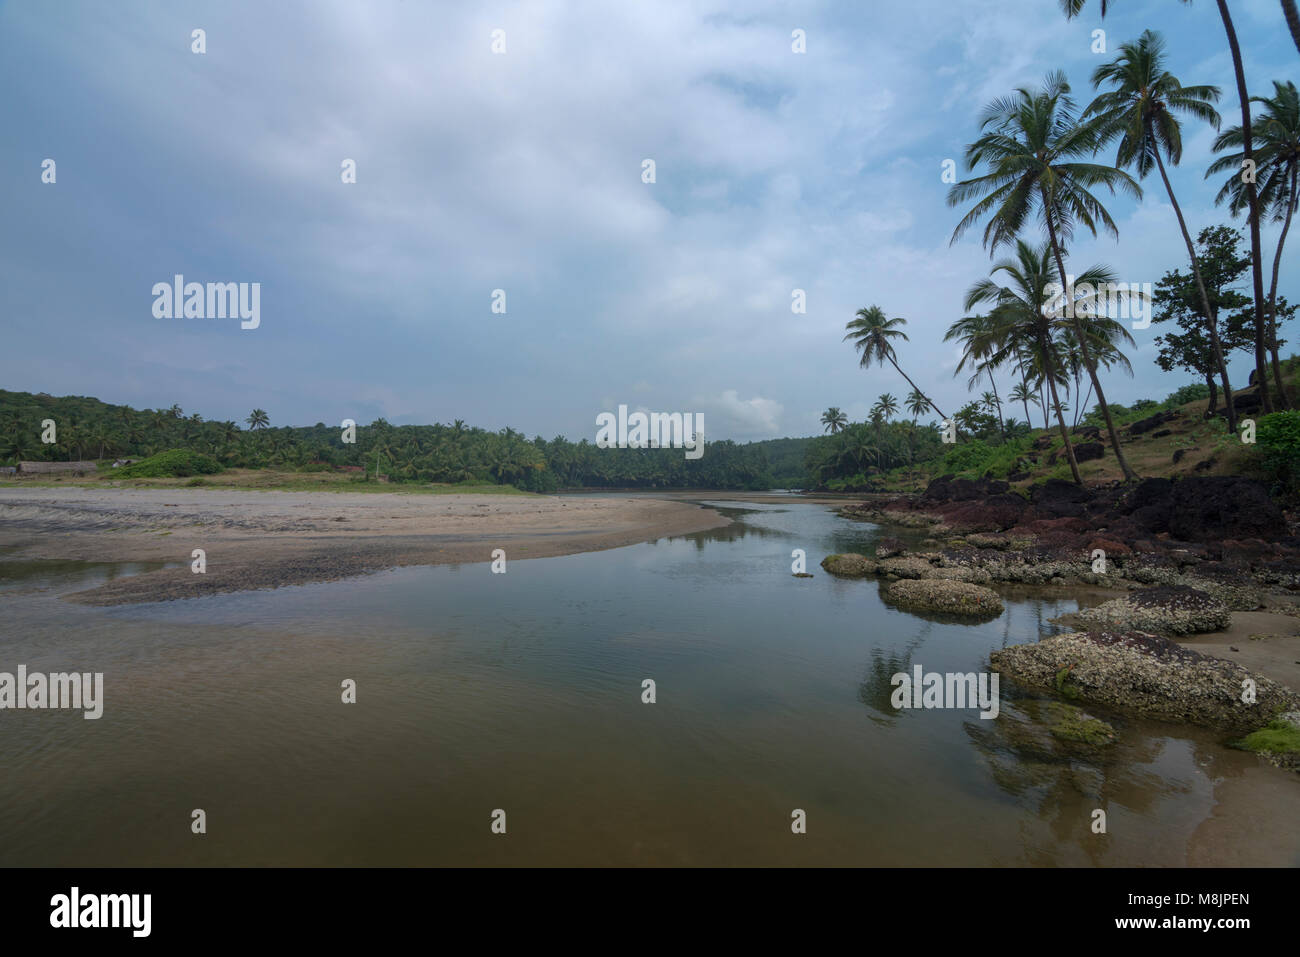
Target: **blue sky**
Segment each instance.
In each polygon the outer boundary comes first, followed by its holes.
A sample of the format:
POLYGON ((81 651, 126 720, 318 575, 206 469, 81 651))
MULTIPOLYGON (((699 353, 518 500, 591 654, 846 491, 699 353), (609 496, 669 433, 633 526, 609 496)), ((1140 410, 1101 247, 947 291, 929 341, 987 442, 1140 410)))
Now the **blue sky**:
MULTIPOLYGON (((1067 22, 1054 0, 917 0, 905 4, 710 2, 701 3, 407 3, 6 3, 0 6, 0 83, 8 92, 0 159, 5 218, 0 234, 0 388, 89 395, 142 408, 179 404, 208 418, 241 420, 256 405, 277 424, 452 421, 545 435, 595 436, 595 415, 616 405, 703 413, 709 437, 743 440, 819 432, 819 413, 832 404, 861 419, 879 393, 907 394, 892 369, 861 371, 842 330, 857 308, 874 303, 909 321, 898 361, 947 410, 967 400, 956 349, 941 341, 969 286, 991 266, 976 229, 950 248, 958 211, 946 207, 941 162, 960 158, 985 103, 1060 67, 1086 103, 1092 69, 1147 27, 1165 34, 1171 70, 1185 82, 1219 84, 1225 121, 1239 116, 1226 42, 1214 2, 1119 1, 1103 23, 1096 2, 1067 22), (261 282, 261 328, 242 331, 237 320, 156 320, 150 288, 179 272, 189 281, 261 282), (807 290, 807 314, 791 313, 791 289, 807 290), (1095 28, 1106 29, 1108 55, 1090 52, 1095 28), (357 184, 340 182, 343 159, 357 161, 357 184), (41 183, 43 159, 56 159, 57 184, 41 183), (507 314, 491 313, 492 290, 506 290, 507 314), (806 31, 807 54, 791 53, 793 29, 806 31), (191 53, 193 29, 206 30, 207 53, 191 53), (642 183, 642 159, 655 159, 657 182, 642 183), (492 30, 505 30, 506 53, 491 52, 492 30)), ((1149 179, 1143 201, 1111 201, 1121 238, 1076 241, 1073 264, 1108 263, 1123 280, 1152 282, 1186 257, 1164 190, 1149 179)), ((1275 0, 1231 0, 1252 93, 1296 76, 1299 60, 1275 0)), ((1174 185, 1192 229, 1229 221, 1203 176, 1214 131, 1189 125, 1174 185)), ((1161 398, 1191 377, 1162 374, 1152 363, 1155 328, 1136 332, 1135 377, 1107 379, 1111 399, 1161 398)), ((1281 292, 1297 301, 1295 242, 1283 263, 1281 292)), ((1231 370, 1243 382, 1252 362, 1239 355, 1231 370)), ((1270 267, 1275 228, 1263 235, 1270 267)))

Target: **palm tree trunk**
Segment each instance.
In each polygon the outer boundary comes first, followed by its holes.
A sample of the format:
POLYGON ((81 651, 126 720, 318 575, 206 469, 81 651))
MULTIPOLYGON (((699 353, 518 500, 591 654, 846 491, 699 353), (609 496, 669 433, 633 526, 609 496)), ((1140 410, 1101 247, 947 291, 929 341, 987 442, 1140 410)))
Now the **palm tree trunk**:
POLYGON ((1225 400, 1225 407, 1229 430, 1235 433, 1237 428, 1236 414, 1226 366, 1217 329, 1217 314, 1211 307, 1199 267, 1194 246, 1165 168, 1159 149, 1155 149, 1156 162, 1179 224, 1191 262, 1194 280, 1201 300, 1211 351, 1211 359, 1218 371, 1222 381, 1225 400))
MULTIPOLYGON (((1248 202, 1252 257, 1252 273, 1256 327, 1255 334, 1256 380, 1263 413, 1273 412, 1268 383, 1265 357, 1266 335, 1266 319, 1263 286, 1262 257, 1258 201, 1256 186, 1253 176, 1246 184, 1248 202)), ((1225 28, 1232 56, 1242 116, 1242 141, 1244 162, 1253 165, 1253 148, 1249 98, 1240 50, 1232 19, 1226 0, 1217 0, 1217 5, 1225 28)))
POLYGON ((896 370, 908 383, 912 388, 915 391, 925 399, 941 418, 946 420, 948 418, 925 394, 921 392, 907 375, 902 370, 891 355, 889 360, 896 370))
POLYGON ((1296 0, 1281 0, 1281 4, 1288 27, 1298 51, 1300 51, 1300 13, 1297 9, 1296 0))
POLYGON ((1051 343, 1047 341, 1040 341, 1040 347, 1042 352, 1048 386, 1051 396, 1053 408, 1056 414, 1059 429, 1074 481, 1079 485, 1083 485, 1078 465, 1061 410, 1054 379, 1054 370, 1050 355, 1051 343))
POLYGON ((999 427, 1001 436, 1004 441, 1006 440, 1006 432, 1002 412, 1000 400, 997 390, 995 381, 991 369, 985 369, 988 374, 995 399, 999 423, 999 427))
MULTIPOLYGON (((1081 356, 1088 373, 1108 430, 1114 454, 1126 481, 1136 481, 1139 477, 1129 464, 1124 456, 1119 437, 1087 344, 1087 337, 1076 314, 1073 320, 1081 356)), ((1046 218, 1051 244, 1059 272, 1063 291, 1069 287, 1054 223, 1049 213, 1046 218)), ((1049 199, 1044 193, 1044 206, 1046 210, 1051 210, 1049 199)))
MULTIPOLYGON (((1281 409, 1287 409, 1290 405, 1283 382, 1276 335, 1276 297, 1281 257, 1284 243, 1289 230, 1295 205, 1298 165, 1293 159, 1290 164, 1289 185, 1289 198, 1285 220, 1278 242, 1272 273, 1269 297, 1269 342, 1274 380, 1279 395, 1278 404, 1281 409)), ((1292 3, 1292 12, 1296 9, 1292 3)))

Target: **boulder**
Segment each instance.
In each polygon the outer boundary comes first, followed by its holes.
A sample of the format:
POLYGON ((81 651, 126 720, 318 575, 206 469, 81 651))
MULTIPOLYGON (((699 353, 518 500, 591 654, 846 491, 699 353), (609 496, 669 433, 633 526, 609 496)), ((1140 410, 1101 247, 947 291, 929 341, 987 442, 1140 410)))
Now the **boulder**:
POLYGON ((841 577, 860 578, 869 576, 875 573, 877 562, 855 553, 828 555, 821 563, 821 567, 829 573, 841 577))
POLYGON ((1093 632, 1060 635, 992 652, 992 668, 1008 678, 1027 687, 1053 690, 1068 697, 1096 703, 1162 720, 1182 721, 1222 731, 1249 732, 1258 728, 1275 714, 1300 708, 1300 694, 1261 675, 1253 674, 1236 663, 1203 655, 1163 638, 1138 632, 1093 632), (1242 702, 1243 681, 1253 679, 1257 695, 1253 704, 1242 702))
POLYGON ((1002 599, 991 589, 970 583, 940 579, 902 579, 887 586, 882 592, 882 597, 896 605, 919 610, 975 617, 991 617, 1001 614, 1003 607, 1002 599))
POLYGON ((1105 449, 1101 442, 1084 442, 1074 446, 1075 457, 1077 462, 1082 462, 1100 459, 1104 457, 1105 449))
POLYGON ((1140 590, 1123 597, 1061 617, 1065 621, 1101 631, 1138 631, 1155 634, 1176 635, 1198 634, 1222 630, 1231 624, 1228 606, 1203 591, 1184 586, 1164 586, 1140 590))

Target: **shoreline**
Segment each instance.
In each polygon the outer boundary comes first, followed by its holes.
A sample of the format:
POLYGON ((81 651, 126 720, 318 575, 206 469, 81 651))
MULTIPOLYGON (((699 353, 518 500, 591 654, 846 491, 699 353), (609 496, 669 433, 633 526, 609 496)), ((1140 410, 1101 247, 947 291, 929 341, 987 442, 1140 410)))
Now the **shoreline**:
POLYGON ((132 604, 335 580, 401 566, 491 562, 493 549, 504 549, 507 560, 561 556, 626 546, 728 525, 732 521, 713 510, 683 502, 633 498, 586 498, 571 496, 453 494, 422 496, 397 493, 291 492, 177 488, 72 488, 0 489, 0 558, 7 560, 68 560, 102 562, 183 562, 182 566, 132 576, 63 596, 64 600, 98 606, 132 604), (195 548, 205 550, 207 571, 198 575, 189 568, 195 548))

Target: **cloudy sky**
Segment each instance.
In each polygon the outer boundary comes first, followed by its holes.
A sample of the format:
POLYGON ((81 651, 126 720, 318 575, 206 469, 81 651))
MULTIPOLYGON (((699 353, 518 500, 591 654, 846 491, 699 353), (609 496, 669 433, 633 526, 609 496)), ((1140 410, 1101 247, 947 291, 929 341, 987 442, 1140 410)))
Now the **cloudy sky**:
MULTIPOLYGON (((957 212, 946 207, 942 161, 960 158, 985 103, 1061 67, 1084 102, 1091 97, 1092 31, 1104 26, 1110 51, 1150 26, 1167 37, 1170 69, 1185 82, 1221 85, 1224 118, 1239 116, 1226 42, 1214 3, 1125 0, 1102 23, 1096 1, 1069 23, 1054 0, 910 0, 906 3, 582 2, 40 3, 0 3, 0 83, 7 92, 0 157, 4 225, 0 230, 0 388, 71 394, 240 420, 256 405, 277 424, 452 421, 550 436, 594 437, 596 414, 619 403, 660 411, 702 411, 709 436, 742 440, 819 432, 819 413, 834 404, 860 419, 880 392, 908 392, 893 370, 861 370, 842 330, 857 308, 874 303, 909 322, 899 362, 947 410, 966 400, 955 349, 941 341, 967 287, 990 269, 978 229, 950 248, 957 212), (189 281, 261 282, 261 328, 241 331, 237 320, 154 318, 152 287, 180 273, 189 281), (807 314, 791 313, 794 288, 807 290, 807 314), (340 182, 343 160, 356 160, 357 183, 340 182), (56 160, 57 183, 40 182, 44 159, 56 160), (191 52, 193 29, 206 31, 206 54, 191 52), (506 291, 506 314, 491 312, 493 289, 506 291), (791 52, 793 30, 806 32, 806 54, 791 52), (656 183, 642 182, 643 159, 655 160, 656 183), (493 53, 493 30, 504 30, 505 53, 493 53)), ((1121 239, 1077 242, 1073 263, 1108 262, 1127 281, 1154 281, 1186 257, 1159 181, 1148 181, 1144 200, 1111 202, 1121 239)), ((1300 71, 1276 0, 1231 0, 1253 93, 1300 71)), ((1213 131, 1189 125, 1174 184, 1192 228, 1229 221, 1203 177, 1213 131)), ((1136 332, 1135 378, 1110 380, 1114 401, 1163 396, 1191 378, 1161 374, 1152 363, 1154 329, 1136 332)), ((1282 293, 1300 300, 1294 270, 1283 264, 1282 293)), ((1239 356, 1231 371, 1244 381, 1251 359, 1239 356)))

